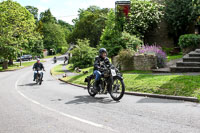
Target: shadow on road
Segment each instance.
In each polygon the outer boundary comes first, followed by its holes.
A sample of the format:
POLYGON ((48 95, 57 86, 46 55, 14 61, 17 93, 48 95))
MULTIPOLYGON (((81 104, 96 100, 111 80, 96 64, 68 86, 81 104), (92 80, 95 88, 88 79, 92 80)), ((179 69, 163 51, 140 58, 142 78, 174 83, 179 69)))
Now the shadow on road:
POLYGON ((29 83, 28 84, 20 85, 17 86, 36 86, 38 84, 36 83, 29 83))
POLYGON ((166 99, 152 98, 144 98, 136 102, 139 103, 184 103, 184 101, 170 100, 166 99))
POLYGON ((111 99, 109 99, 105 97, 98 97, 84 96, 77 96, 74 98, 76 99, 65 103, 66 104, 85 104, 96 103, 111 104, 120 103, 115 101, 114 101, 111 99))

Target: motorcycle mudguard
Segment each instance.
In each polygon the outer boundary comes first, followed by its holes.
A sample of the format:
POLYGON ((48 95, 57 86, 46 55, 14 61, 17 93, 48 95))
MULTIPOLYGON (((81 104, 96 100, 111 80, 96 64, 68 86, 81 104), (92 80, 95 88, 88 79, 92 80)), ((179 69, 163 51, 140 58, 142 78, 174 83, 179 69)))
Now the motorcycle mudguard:
POLYGON ((118 76, 114 76, 113 79, 119 78, 117 79, 123 80, 123 77, 120 75, 116 75, 118 76))

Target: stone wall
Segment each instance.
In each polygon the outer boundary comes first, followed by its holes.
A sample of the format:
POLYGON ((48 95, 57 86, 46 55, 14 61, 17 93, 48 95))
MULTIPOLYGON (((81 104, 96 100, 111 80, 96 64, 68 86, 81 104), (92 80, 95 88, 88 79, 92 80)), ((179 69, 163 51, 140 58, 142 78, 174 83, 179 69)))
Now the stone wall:
MULTIPOLYGON (((126 64, 120 65, 120 67, 122 71, 135 70, 141 70, 146 71, 154 69, 158 68, 157 67, 157 57, 154 55, 135 55, 134 54, 133 59, 132 61, 131 59, 129 64, 126 64)), ((115 56, 113 59, 112 57, 112 64, 116 66, 117 68, 117 64, 118 64, 115 56)))
POLYGON ((135 55, 134 58, 134 70, 144 70, 146 71, 151 70, 157 68, 157 57, 154 55, 135 55))
MULTIPOLYGON (((134 64, 133 66, 134 62, 134 58, 131 60, 130 60, 128 64, 124 64, 120 65, 120 68, 123 72, 124 71, 134 70, 134 64)), ((112 58, 112 63, 116 68, 117 66, 118 68, 119 64, 117 61, 117 56, 116 56, 112 58)))

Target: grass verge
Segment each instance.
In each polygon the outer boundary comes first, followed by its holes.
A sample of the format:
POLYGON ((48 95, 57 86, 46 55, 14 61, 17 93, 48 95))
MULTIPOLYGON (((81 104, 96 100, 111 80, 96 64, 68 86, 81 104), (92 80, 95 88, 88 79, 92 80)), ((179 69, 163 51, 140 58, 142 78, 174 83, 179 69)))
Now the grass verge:
POLYGON ((181 54, 177 54, 179 55, 171 55, 167 56, 167 60, 169 63, 169 61, 182 58, 184 56, 181 54))
MULTIPOLYGON (((8 69, 2 69, 2 65, 0 65, 0 72, 6 71, 15 70, 27 67, 32 66, 33 66, 34 63, 36 63, 36 61, 33 61, 29 62, 22 62, 22 66, 20 68, 20 63, 15 63, 14 65, 10 65, 9 64, 8 69)), ((42 60, 41 60, 41 62, 46 62, 42 60)))
POLYGON ((56 75, 64 74, 64 72, 62 68, 63 66, 63 64, 59 64, 61 65, 57 65, 51 69, 52 76, 53 75, 57 76, 56 75))
MULTIPOLYGON (((146 93, 158 94, 169 95, 180 96, 195 97, 199 99, 200 101, 200 76, 180 75, 155 75, 140 73, 142 74, 128 74, 129 72, 123 74, 125 84, 126 88, 126 91, 130 91, 146 93)), ((82 71, 87 71, 90 73, 86 74, 80 73, 80 75, 72 76, 63 78, 62 80, 72 83, 82 85, 86 85, 86 83, 84 83, 84 79, 88 76, 93 73, 93 67, 89 67, 91 68, 82 69, 82 71)), ((59 73, 59 66, 57 66, 56 69, 59 73)))

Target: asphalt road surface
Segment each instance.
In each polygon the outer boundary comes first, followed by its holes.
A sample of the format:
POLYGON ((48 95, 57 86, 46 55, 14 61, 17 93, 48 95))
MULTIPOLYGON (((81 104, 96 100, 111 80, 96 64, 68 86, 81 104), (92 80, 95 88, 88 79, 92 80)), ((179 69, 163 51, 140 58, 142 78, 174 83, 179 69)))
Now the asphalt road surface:
POLYGON ((50 70, 54 65, 51 60, 43 64, 47 70, 44 74, 44 81, 42 85, 36 85, 33 81, 33 72, 31 67, 11 72, 4 72, 0 73, 0 133, 108 133, 116 132, 125 133, 200 133, 200 105, 196 103, 185 102, 172 100, 158 99, 125 95, 120 102, 113 101, 109 95, 101 95, 94 98, 89 96, 86 90, 63 83, 53 78, 50 74, 50 70))

